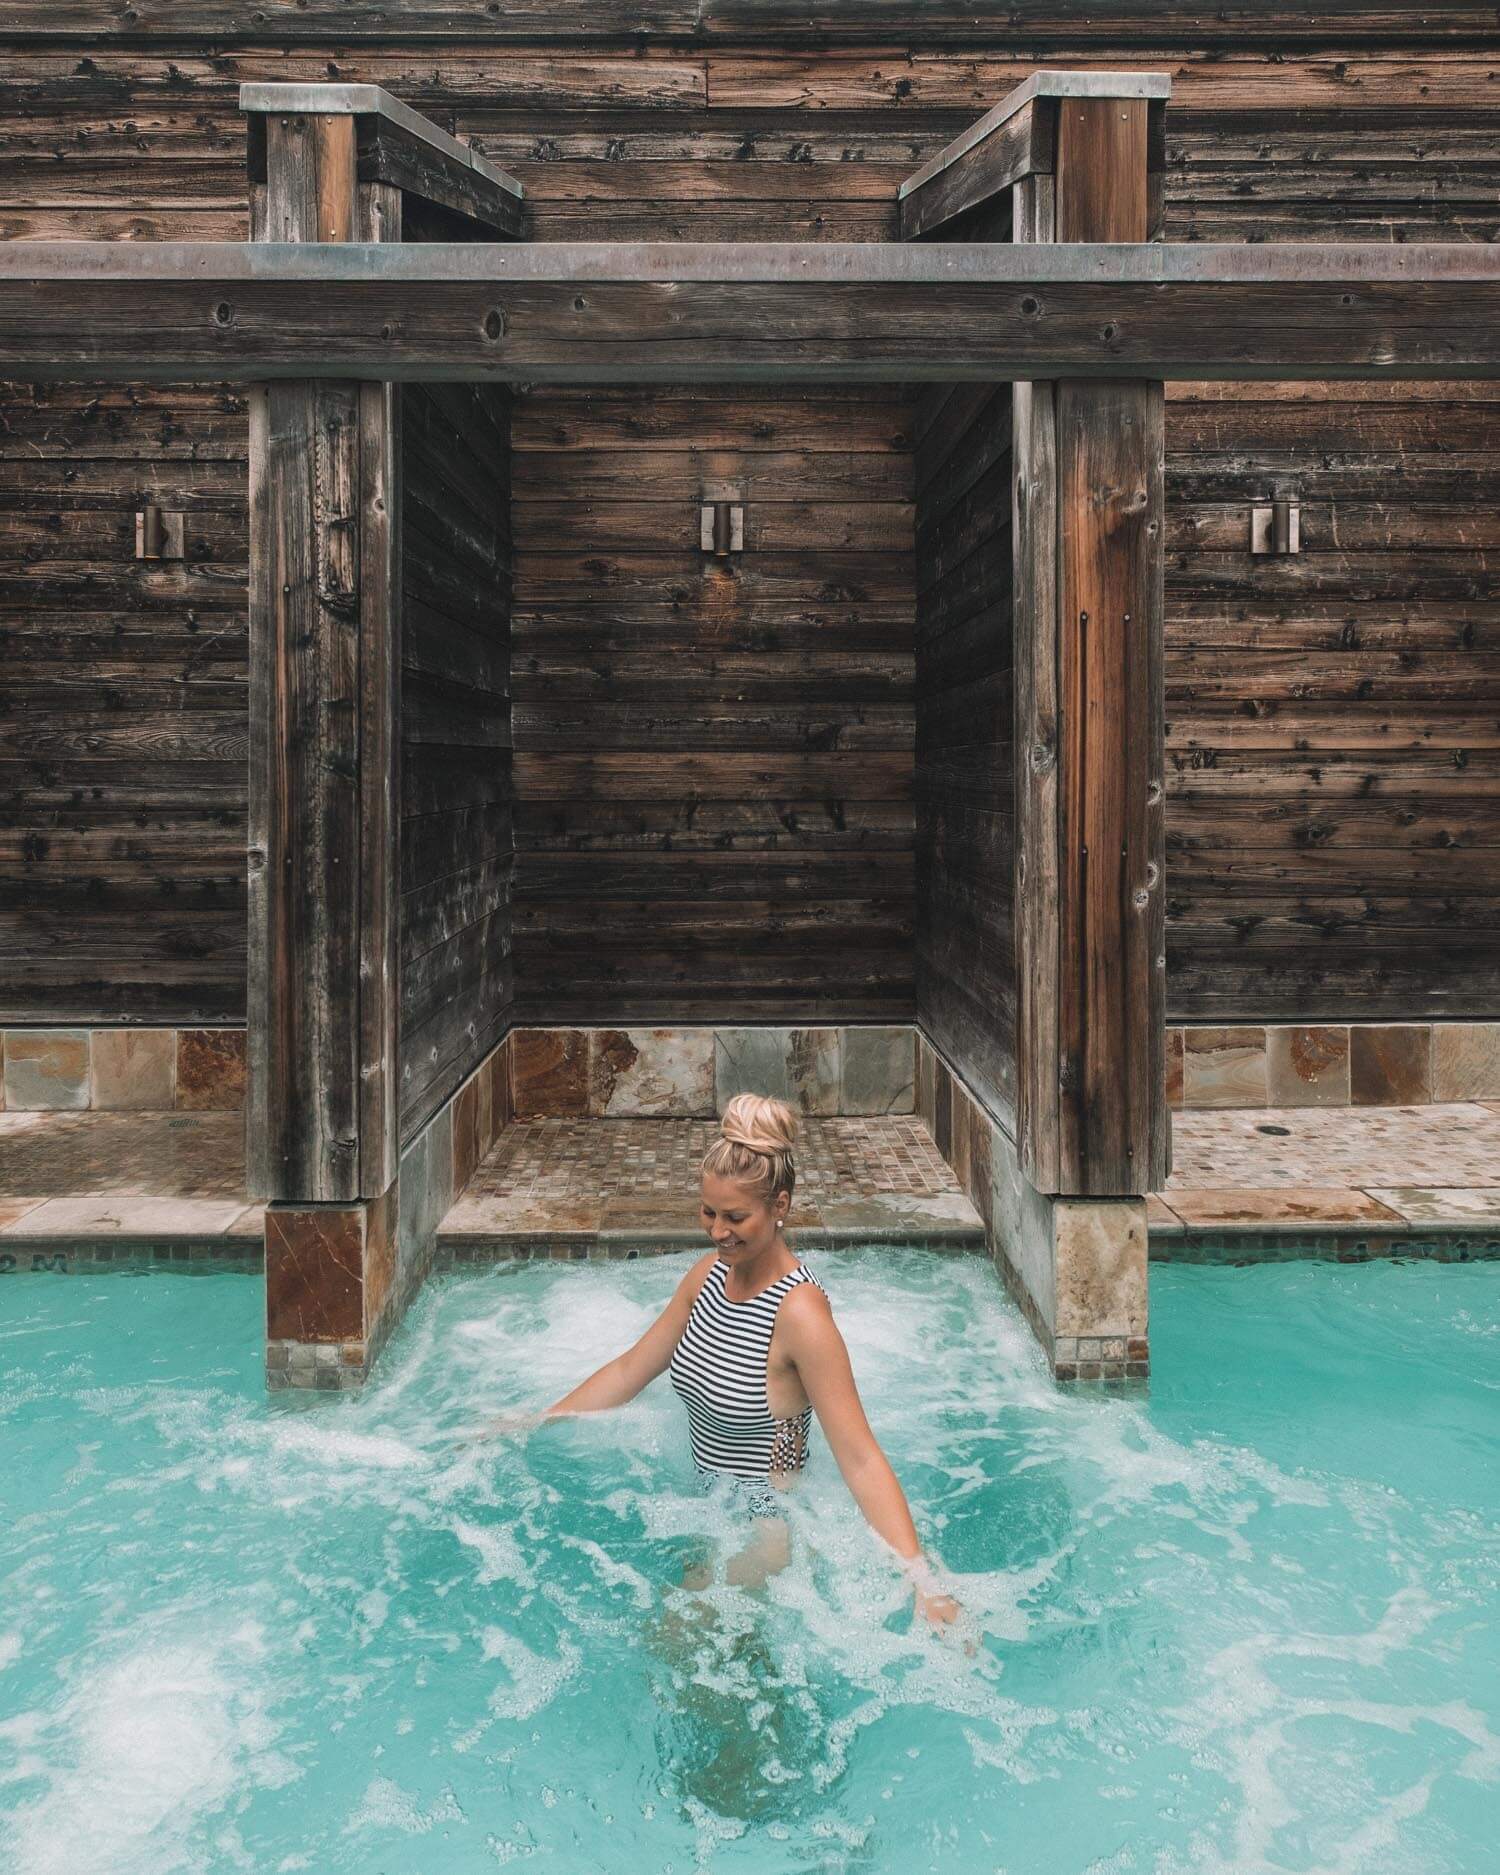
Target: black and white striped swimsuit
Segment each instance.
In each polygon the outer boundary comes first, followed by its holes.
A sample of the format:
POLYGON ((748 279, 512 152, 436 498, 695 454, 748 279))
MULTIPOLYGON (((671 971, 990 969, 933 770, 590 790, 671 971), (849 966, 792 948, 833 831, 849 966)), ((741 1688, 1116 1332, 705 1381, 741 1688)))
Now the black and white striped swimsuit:
MULTIPOLYGON (((763 1487, 770 1471, 800 1471, 805 1463, 812 1410, 810 1405, 791 1418, 777 1419, 770 1412, 767 1385, 767 1363, 778 1307, 793 1287, 808 1281, 824 1287, 804 1263, 746 1302, 736 1303, 725 1295, 725 1263, 716 1258, 699 1291, 670 1363, 671 1383, 687 1408, 693 1460, 698 1471, 723 1473, 763 1487)), ((756 1493, 758 1508, 774 1507, 774 1493, 756 1493)))

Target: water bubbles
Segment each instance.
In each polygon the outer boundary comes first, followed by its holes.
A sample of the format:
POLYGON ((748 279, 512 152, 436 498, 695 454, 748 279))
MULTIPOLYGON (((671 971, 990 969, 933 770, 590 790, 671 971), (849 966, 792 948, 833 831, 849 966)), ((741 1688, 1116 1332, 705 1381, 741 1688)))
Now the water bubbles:
MULTIPOLYGON (((526 1266, 436 1282, 422 1293, 365 1393, 282 1412, 247 1385, 139 1381, 182 1341, 181 1316, 140 1317, 114 1364, 65 1344, 92 1320, 84 1310, 0 1403, 5 1436, 20 1441, 44 1413, 57 1468, 1 1535, 10 1590, 0 1660, 10 1719, 0 1724, 0 1864, 27 1875, 73 1866, 359 1870, 462 1875, 512 1861, 758 1875, 794 1867, 1087 1868, 1167 1875, 1298 1866, 1451 1875, 1475 1858, 1500 1774, 1500 1660, 1491 1616, 1500 1578, 1492 1424, 1496 1272, 1377 1270, 1162 1271, 1153 1280, 1153 1389, 1141 1398, 1056 1388, 1031 1334, 984 1260, 878 1250, 808 1255, 833 1299, 865 1406, 978 1651, 927 1627, 815 1427, 809 1474, 785 1504, 792 1560, 754 1593, 724 1579, 749 1527, 731 1494, 699 1491, 678 1403, 663 1381, 617 1412, 581 1416, 453 1453, 452 1440, 491 1413, 547 1403, 632 1340, 664 1304, 690 1258, 526 1266)), ((258 1332, 253 1284, 193 1279, 194 1333, 221 1347, 258 1332)))

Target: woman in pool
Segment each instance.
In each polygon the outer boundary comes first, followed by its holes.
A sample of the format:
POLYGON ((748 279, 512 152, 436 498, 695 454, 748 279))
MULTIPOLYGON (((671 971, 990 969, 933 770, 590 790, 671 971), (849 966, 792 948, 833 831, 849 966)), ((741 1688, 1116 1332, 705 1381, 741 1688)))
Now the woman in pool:
MULTIPOLYGON (((841 1472, 870 1526, 893 1550, 914 1583, 917 1609, 935 1626, 955 1620, 959 1605, 936 1587, 922 1554, 906 1498, 865 1417, 844 1342, 820 1282, 789 1248, 784 1230, 794 1187, 795 1112, 781 1100, 745 1093, 730 1101, 701 1167, 701 1220, 715 1247, 686 1273, 663 1312, 639 1339, 540 1414, 504 1414, 492 1428, 514 1430, 552 1416, 607 1410, 625 1404, 664 1372, 685 1404, 695 1464, 709 1487, 715 1476, 727 1478, 752 1514, 754 1534, 748 1546, 725 1566, 728 1582, 756 1588, 790 1559, 790 1533, 774 1494, 794 1487, 805 1466, 810 1423, 814 1410, 841 1472)), ((710 1575, 704 1569, 685 1576, 685 1587, 705 1587, 710 1575)))

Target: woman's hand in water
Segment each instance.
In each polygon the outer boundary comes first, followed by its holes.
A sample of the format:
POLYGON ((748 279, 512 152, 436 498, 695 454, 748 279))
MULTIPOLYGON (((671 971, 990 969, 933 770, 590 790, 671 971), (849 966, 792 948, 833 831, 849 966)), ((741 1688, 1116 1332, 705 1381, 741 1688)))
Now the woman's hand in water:
POLYGON ((940 1628, 957 1620, 962 1612, 960 1605, 951 1595, 917 1588, 916 1593, 916 1612, 925 1616, 931 1626, 940 1628))
POLYGON ((545 1418, 546 1412, 534 1409, 513 1409, 489 1420, 468 1436, 450 1443, 449 1450, 455 1450, 497 1437, 511 1435, 524 1435, 545 1418))
MULTIPOLYGON (((925 1616, 931 1630, 945 1637, 950 1630, 957 1632, 956 1625, 963 1620, 964 1612, 961 1604, 951 1595, 941 1589, 927 1566, 920 1562, 907 1565, 910 1574, 916 1577, 914 1584, 916 1615, 925 1616)), ((971 1632, 964 1636, 965 1652, 971 1656, 976 1653, 976 1643, 971 1632)))

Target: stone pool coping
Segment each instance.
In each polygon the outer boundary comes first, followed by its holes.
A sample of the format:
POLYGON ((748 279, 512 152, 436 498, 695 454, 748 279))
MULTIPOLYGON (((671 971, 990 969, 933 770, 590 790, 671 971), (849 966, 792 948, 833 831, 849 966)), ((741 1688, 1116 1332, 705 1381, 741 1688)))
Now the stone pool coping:
MULTIPOLYGON (((1214 1263, 1308 1260, 1362 1261, 1407 1258, 1447 1261, 1500 1260, 1500 1218, 1451 1218, 1439 1223, 1394 1217, 1373 1225, 1369 1217, 1276 1219, 1194 1226, 1158 1218, 1154 1199, 1147 1246, 1150 1261, 1214 1263)), ((24 1217, 0 1230, 0 1274, 25 1272, 86 1273, 138 1269, 262 1273, 264 1265, 259 1206, 249 1206, 227 1231, 131 1229, 125 1221, 106 1236, 26 1229, 24 1217)), ((439 1237, 433 1268, 473 1267, 510 1261, 629 1259, 705 1248, 700 1231, 638 1225, 619 1231, 527 1229, 506 1235, 490 1232, 452 1233, 439 1237)), ((873 1244, 964 1254, 984 1252, 982 1228, 957 1223, 922 1226, 895 1223, 802 1226, 793 1245, 801 1253, 823 1253, 873 1244)))
POLYGON ((1463 1261, 1500 1257, 1500 1187, 1303 1187, 1281 1188, 1186 1188, 1148 1197, 1148 1255, 1151 1261, 1268 1261, 1321 1258, 1349 1261, 1398 1256, 1463 1261))

